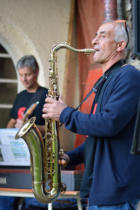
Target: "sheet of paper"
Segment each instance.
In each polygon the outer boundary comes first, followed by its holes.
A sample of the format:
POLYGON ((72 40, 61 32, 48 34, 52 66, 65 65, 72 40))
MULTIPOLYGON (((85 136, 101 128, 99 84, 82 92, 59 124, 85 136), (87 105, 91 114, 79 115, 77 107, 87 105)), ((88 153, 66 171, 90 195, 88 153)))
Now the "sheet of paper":
POLYGON ((11 129, 6 128, 4 129, 0 129, 0 166, 30 166, 30 156, 28 148, 25 141, 22 138, 17 140, 15 138, 16 132, 17 134, 18 129, 14 128, 9 128, 11 129))

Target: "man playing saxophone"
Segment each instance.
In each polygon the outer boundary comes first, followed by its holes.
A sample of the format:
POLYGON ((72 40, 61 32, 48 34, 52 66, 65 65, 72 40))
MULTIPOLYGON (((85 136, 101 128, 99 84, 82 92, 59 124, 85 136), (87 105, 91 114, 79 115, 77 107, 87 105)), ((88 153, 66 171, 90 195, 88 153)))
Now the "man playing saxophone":
POLYGON ((90 114, 86 114, 66 105, 61 99, 57 100, 53 98, 49 97, 46 98, 43 110, 43 118, 59 121, 64 124, 65 127, 72 132, 88 136, 84 143, 72 151, 65 155, 64 159, 71 164, 85 163, 85 169, 81 186, 81 197, 88 197, 89 202, 88 207, 89 210, 125 210, 136 209, 140 198, 140 169, 139 165, 140 161, 140 156, 132 155, 130 153, 138 104, 140 97, 140 72, 135 67, 124 63, 125 51, 128 44, 128 32, 125 20, 117 20, 101 24, 95 37, 92 41, 93 49, 96 51, 93 55, 93 59, 94 63, 100 64, 104 74, 95 84, 96 94, 93 102, 92 109, 90 114))

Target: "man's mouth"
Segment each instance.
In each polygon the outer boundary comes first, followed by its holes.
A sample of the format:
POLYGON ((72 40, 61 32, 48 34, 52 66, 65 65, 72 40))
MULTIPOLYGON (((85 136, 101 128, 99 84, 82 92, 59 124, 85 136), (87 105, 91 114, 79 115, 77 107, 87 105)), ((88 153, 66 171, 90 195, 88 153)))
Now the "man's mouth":
POLYGON ((26 82, 22 83, 26 86, 29 84, 26 82))
POLYGON ((100 51, 99 48, 94 48, 95 52, 99 52, 100 51))

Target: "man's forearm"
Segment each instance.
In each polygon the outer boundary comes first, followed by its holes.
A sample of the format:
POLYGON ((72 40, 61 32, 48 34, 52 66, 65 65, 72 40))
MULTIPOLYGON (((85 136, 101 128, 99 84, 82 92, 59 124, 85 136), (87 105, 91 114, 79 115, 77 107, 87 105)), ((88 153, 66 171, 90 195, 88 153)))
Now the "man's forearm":
POLYGON ((13 118, 12 118, 8 121, 7 126, 7 128, 14 128, 16 123, 16 120, 13 118))

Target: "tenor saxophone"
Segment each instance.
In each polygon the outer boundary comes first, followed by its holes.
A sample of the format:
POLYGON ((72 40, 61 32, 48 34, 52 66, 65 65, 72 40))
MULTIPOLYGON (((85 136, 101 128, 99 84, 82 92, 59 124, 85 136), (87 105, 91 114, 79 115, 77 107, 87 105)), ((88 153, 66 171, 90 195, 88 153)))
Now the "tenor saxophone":
MULTIPOLYGON (((29 119, 17 133, 15 139, 23 138, 27 144, 30 154, 31 163, 32 183, 33 192, 35 197, 39 202, 44 203, 49 203, 53 201, 58 197, 61 192, 65 190, 65 185, 61 183, 61 171, 60 166, 58 162, 61 157, 60 156, 64 154, 60 150, 59 136, 58 132, 59 130, 59 126, 57 122, 51 119, 47 120, 45 118, 45 134, 44 139, 40 132, 35 123, 35 116, 29 119)), ((89 48, 81 49, 76 49, 65 43, 54 46, 51 50, 49 63, 50 61, 49 76, 49 83, 48 96, 53 98, 58 99, 59 95, 58 90, 58 77, 56 63, 56 52, 61 49, 64 48, 71 50, 75 52, 89 54, 94 52, 94 50, 89 48)))

